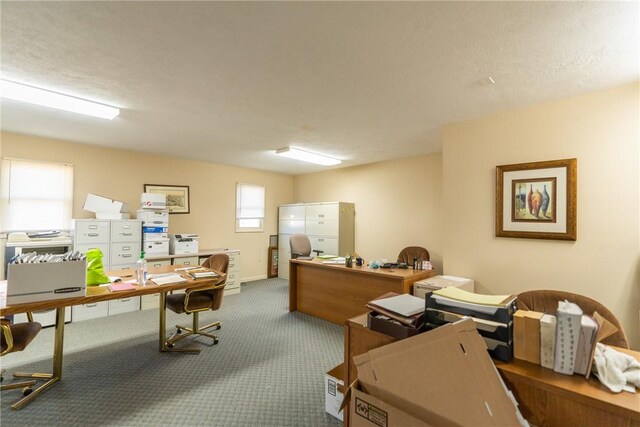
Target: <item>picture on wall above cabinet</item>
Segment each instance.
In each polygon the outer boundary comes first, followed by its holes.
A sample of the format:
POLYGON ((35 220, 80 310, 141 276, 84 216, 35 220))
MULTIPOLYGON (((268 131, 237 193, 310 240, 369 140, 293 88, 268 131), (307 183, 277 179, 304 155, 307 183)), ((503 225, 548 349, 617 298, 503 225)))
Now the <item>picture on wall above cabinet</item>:
POLYGON ((536 238, 542 239, 577 240, 577 201, 577 159, 558 160, 496 166, 496 220, 495 224, 497 237, 536 238))
POLYGON ((170 214, 186 214, 190 213, 190 207, 189 186, 168 185, 148 184, 144 184, 144 192, 149 193, 162 194, 166 195, 166 206, 170 214))

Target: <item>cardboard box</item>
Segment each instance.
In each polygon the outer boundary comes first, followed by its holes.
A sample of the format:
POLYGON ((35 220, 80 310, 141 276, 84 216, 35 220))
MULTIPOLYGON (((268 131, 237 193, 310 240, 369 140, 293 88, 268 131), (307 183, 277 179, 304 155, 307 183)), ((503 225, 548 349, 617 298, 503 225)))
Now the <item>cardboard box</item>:
POLYGON ((165 210, 167 209, 166 202, 166 195, 157 193, 141 193, 141 200, 140 207, 143 209, 156 209, 165 210))
POLYGON ((9 264, 7 270, 7 304, 16 304, 39 301, 77 297, 85 295, 86 283, 86 260, 79 260, 53 263, 9 264))
POLYGON ((168 227, 169 217, 169 211, 165 209, 166 210, 137 210, 137 219, 142 220, 143 226, 146 227, 168 227))
POLYGON ((342 421, 343 419, 343 414, 341 406, 344 396, 344 363, 343 363, 335 367, 325 374, 325 408, 326 412, 342 421))
POLYGON ((90 193, 88 193, 87 197, 83 206, 84 210, 96 213, 125 213, 128 209, 127 204, 122 202, 111 199, 101 196, 90 193))
POLYGON ((504 384, 487 352, 487 348, 471 319, 466 319, 375 349, 353 358, 358 374, 358 387, 351 387, 348 394, 353 426, 381 426, 378 414, 372 421, 371 412, 372 405, 386 413, 387 425, 428 425, 424 419, 436 426, 465 426, 528 425, 519 412, 515 400, 504 384), (362 401, 356 401, 362 397, 361 391, 378 401, 367 401, 369 410, 364 410, 362 401), (412 417, 423 422, 398 421, 402 417, 412 417), (369 413, 368 419, 360 413, 369 413))

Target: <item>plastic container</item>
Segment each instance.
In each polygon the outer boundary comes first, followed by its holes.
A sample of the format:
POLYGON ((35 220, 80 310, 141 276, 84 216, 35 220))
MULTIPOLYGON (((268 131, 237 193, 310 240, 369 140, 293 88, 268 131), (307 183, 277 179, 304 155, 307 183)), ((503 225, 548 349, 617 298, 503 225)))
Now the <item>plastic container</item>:
POLYGON ((147 262, 144 258, 145 253, 143 250, 140 255, 140 259, 136 263, 136 281, 140 286, 146 286, 147 276, 147 262))

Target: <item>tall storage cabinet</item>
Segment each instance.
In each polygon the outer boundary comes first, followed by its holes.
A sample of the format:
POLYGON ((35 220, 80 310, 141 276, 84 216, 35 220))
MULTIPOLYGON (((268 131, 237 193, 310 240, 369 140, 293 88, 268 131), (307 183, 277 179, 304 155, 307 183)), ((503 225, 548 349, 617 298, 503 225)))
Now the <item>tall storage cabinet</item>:
POLYGON ((301 233, 306 234, 310 239, 312 249, 322 250, 326 254, 343 256, 354 251, 355 245, 355 204, 346 202, 325 202, 321 203, 314 203, 283 205, 279 207, 279 228, 278 253, 279 257, 278 270, 278 277, 288 279, 289 275, 289 262, 291 255, 289 239, 292 234, 301 233))
MULTIPOLYGON (((135 268, 142 248, 142 222, 138 220, 109 220, 77 219, 72 222, 72 234, 75 250, 79 250, 84 253, 88 250, 94 248, 100 249, 103 255, 103 266, 105 271, 112 271, 124 269, 135 268)), ((133 297, 75 306, 72 307, 72 320, 77 321, 106 316, 140 309, 140 297, 133 297)))

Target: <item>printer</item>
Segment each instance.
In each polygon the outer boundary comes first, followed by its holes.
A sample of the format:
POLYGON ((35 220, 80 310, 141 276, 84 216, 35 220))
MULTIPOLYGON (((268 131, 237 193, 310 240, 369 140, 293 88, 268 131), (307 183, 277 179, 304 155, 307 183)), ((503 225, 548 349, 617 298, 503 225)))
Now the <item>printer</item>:
POLYGON ((179 254, 194 254, 198 253, 198 241, 199 237, 198 234, 170 234, 169 246, 170 254, 178 255, 179 254))
POLYGON ((474 292, 474 280, 466 278, 444 275, 437 275, 429 278, 414 282, 413 285, 413 295, 422 298, 426 298, 426 296, 436 290, 451 286, 458 287, 469 292, 474 292))

